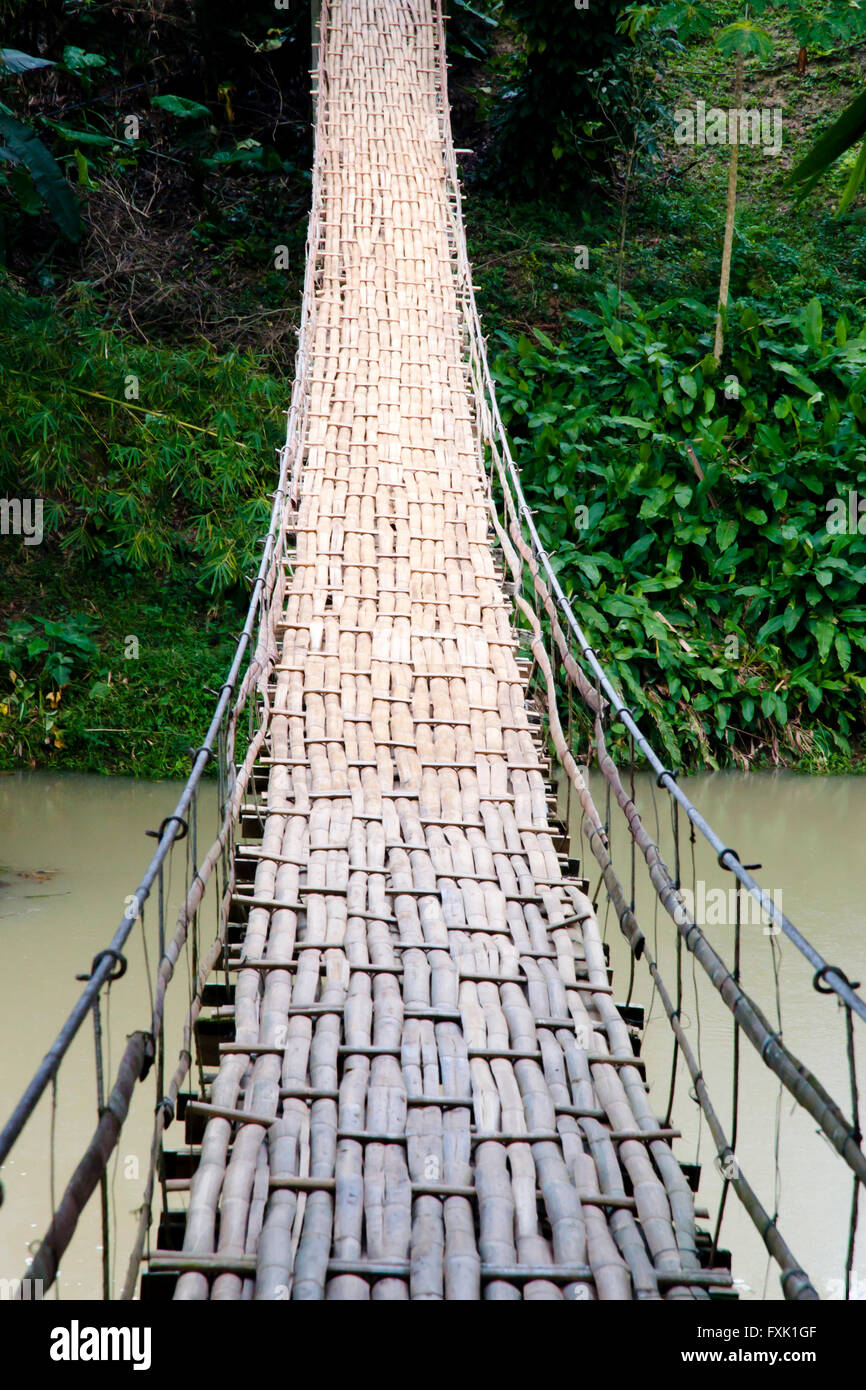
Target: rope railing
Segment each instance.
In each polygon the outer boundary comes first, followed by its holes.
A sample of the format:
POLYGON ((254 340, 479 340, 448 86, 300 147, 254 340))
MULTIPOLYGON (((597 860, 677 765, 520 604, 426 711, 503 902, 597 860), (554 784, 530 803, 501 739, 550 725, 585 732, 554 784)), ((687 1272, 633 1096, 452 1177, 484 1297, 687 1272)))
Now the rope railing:
MULTIPOLYGON (((284 568, 292 492, 296 485, 304 428, 306 373, 304 365, 304 325, 312 308, 312 282, 308 266, 296 378, 270 521, 245 620, 204 741, 193 753, 193 768, 175 807, 155 833, 158 845, 111 941, 95 958, 89 979, 65 1022, 0 1133, 0 1164, 7 1158, 49 1086, 53 1083, 73 1042, 103 990, 125 971, 123 951, 152 891, 159 884, 162 910, 162 877, 174 847, 195 827, 196 795, 209 761, 219 759, 222 822, 216 839, 194 873, 193 882, 181 908, 174 937, 166 948, 160 920, 160 957, 150 1031, 133 1033, 120 1060, 115 1085, 101 1114, 95 1135, 71 1178, 62 1201, 27 1275, 49 1286, 86 1203, 98 1183, 119 1136, 135 1081, 145 1079, 157 1057, 167 988, 210 879, 221 863, 226 873, 234 823, 243 791, 250 779, 257 744, 255 739, 240 770, 233 767, 233 751, 239 718, 256 691, 265 705, 260 731, 267 716, 267 674, 275 657, 274 596, 286 581, 284 568), (252 645, 258 622, 258 634, 254 651, 252 645)), ((200 1009, 202 988, 219 951, 212 947, 207 970, 200 970, 187 1022, 188 1032, 200 1009)), ((166 1109, 173 1107, 182 1076, 175 1075, 165 1110, 161 1099, 157 1107, 158 1124, 163 1125, 166 1109)), ((151 1164, 150 1183, 157 1154, 151 1164)))
MULTIPOLYGON (((858 1183, 866 1181, 866 1157, 862 1152, 853 1043, 850 1036, 847 1051, 851 1076, 853 1120, 849 1121, 821 1084, 787 1046, 719 956, 691 914, 656 845, 644 827, 604 741, 604 721, 615 716, 651 768, 658 788, 664 789, 714 851, 720 868, 730 870, 777 930, 782 931, 814 969, 813 985, 820 993, 835 994, 845 1009, 850 1034, 854 1015, 866 1020, 866 1003, 841 968, 831 965, 785 914, 679 786, 676 772, 664 764, 605 670, 575 614, 544 547, 523 490, 499 409, 477 308, 466 244, 459 179, 449 123, 443 120, 442 132, 452 215, 451 237, 463 311, 466 356, 474 389, 479 445, 490 456, 489 491, 493 527, 514 582, 516 605, 530 624, 529 649, 544 680, 543 696, 554 749, 570 786, 577 791, 587 827, 586 834, 623 932, 636 958, 646 951, 646 941, 635 916, 634 900, 627 902, 610 856, 609 827, 602 821, 564 733, 557 707, 556 677, 546 652, 540 614, 546 615, 567 687, 576 690, 592 715, 599 768, 625 817, 631 841, 645 857, 652 886, 685 942, 735 1018, 735 1036, 741 1028, 765 1064, 816 1121, 853 1172, 855 1188, 848 1261, 850 1268, 856 1225, 858 1183), (495 505, 494 482, 506 513, 500 522, 495 505)), ((781 1271, 785 1297, 814 1298, 816 1294, 741 1172, 732 1185, 781 1271)), ((649 969, 676 1038, 675 1059, 681 1053, 692 1075, 696 1097, 708 1121, 721 1163, 731 1152, 696 1062, 655 962, 647 953, 649 969)), ((445 71, 445 42, 441 0, 435 0, 440 34, 439 61, 445 71)))
MULTIPOLYGON (((197 966, 178 1061, 165 1095, 159 1084, 146 1185, 134 1243, 121 1298, 134 1298, 139 1266, 150 1226, 164 1130, 175 1111, 180 1087, 191 1066, 193 1031, 201 1009, 204 985, 223 952, 233 881, 231 853, 235 823, 264 740, 269 713, 268 677, 276 656, 275 614, 281 609, 286 580, 287 542, 303 456, 309 393, 308 343, 314 325, 316 269, 322 254, 322 196, 318 163, 314 167, 295 375, 271 516, 243 627, 203 744, 194 751, 192 770, 173 812, 164 819, 157 833, 157 847, 108 947, 97 955, 85 988, 0 1134, 0 1164, 8 1156, 48 1086, 53 1083, 75 1037, 105 987, 126 968, 122 951, 156 883, 160 891, 160 956, 149 1032, 132 1033, 120 1061, 116 1080, 94 1134, 69 1182, 26 1277, 50 1286, 86 1203, 103 1177, 126 1117, 135 1082, 144 1080, 156 1060, 158 1082, 162 1082, 163 1058, 162 1031, 167 990, 210 881, 221 868, 223 880, 216 939, 197 966), (218 834, 192 876, 171 942, 165 943, 163 923, 163 875, 174 846, 192 830, 196 841, 197 792, 207 765, 215 757, 218 763, 221 820, 218 834), (236 767, 234 753, 239 720, 250 705, 250 736, 244 761, 236 767), (257 695, 261 703, 255 730, 251 702, 257 695)), ((319 92, 327 81, 320 59, 317 73, 319 92)))
MULTIPOLYGON (((866 1003, 839 967, 832 966, 785 915, 771 896, 765 892, 740 860, 736 851, 726 844, 677 783, 675 771, 667 767, 638 726, 631 711, 608 676, 572 608, 543 545, 522 488, 499 409, 474 293, 463 224, 461 192, 454 148, 447 122, 442 127, 448 174, 454 206, 452 234, 457 260, 468 345, 468 358, 475 386, 482 437, 497 464, 506 504, 515 521, 526 526, 532 557, 542 570, 556 611, 576 640, 580 654, 610 705, 658 778, 656 782, 682 806, 691 821, 715 851, 721 868, 729 869, 814 968, 823 988, 834 993, 866 1022, 866 1003)), ((436 0, 441 27, 441 0, 436 0)))
MULTIPOLYGON (((94 1135, 72 1177, 26 1277, 49 1286, 88 1199, 101 1180, 120 1133, 136 1081, 145 1079, 155 1059, 161 1079, 161 1038, 167 989, 210 880, 221 867, 224 881, 217 937, 197 969, 178 1062, 166 1094, 157 1097, 148 1175, 136 1237, 122 1296, 133 1298, 142 1251, 149 1229, 164 1126, 174 1113, 180 1087, 191 1065, 191 1042, 205 984, 222 951, 232 885, 231 851, 235 821, 264 737, 269 710, 267 679, 276 655, 275 617, 285 585, 287 541, 303 455, 309 387, 307 347, 313 323, 316 265, 321 255, 322 196, 318 165, 314 171, 295 376, 270 521, 244 624, 204 741, 194 753, 192 770, 175 808, 156 832, 158 845, 109 945, 96 956, 86 986, 0 1134, 0 1163, 5 1161, 48 1087, 54 1081, 76 1035, 105 987, 125 969, 123 950, 156 883, 163 908, 162 878, 174 845, 196 830, 197 792, 209 761, 218 760, 221 823, 216 838, 196 870, 179 912, 174 936, 166 945, 160 916, 160 957, 149 1032, 133 1033, 117 1068, 117 1078, 94 1135), (262 703, 256 733, 251 724, 248 751, 240 767, 234 764, 234 748, 240 717, 256 694, 262 703)), ((325 81, 320 62, 318 76, 320 91, 325 81)))
MULTIPOLYGON (((217 837, 196 871, 179 913, 175 936, 165 945, 162 913, 164 909, 163 876, 174 844, 184 839, 197 822, 196 794, 206 765, 218 747, 221 758, 232 741, 239 717, 255 689, 261 687, 273 658, 274 638, 268 622, 273 605, 263 602, 283 580, 280 569, 286 534, 287 467, 289 452, 285 448, 271 522, 244 626, 205 741, 194 754, 193 769, 172 814, 165 819, 157 832, 159 844, 108 948, 97 955, 88 982, 0 1135, 0 1154, 5 1160, 32 1116, 44 1091, 55 1079, 75 1037, 102 990, 120 976, 112 973, 117 963, 125 971, 123 949, 156 882, 160 889, 160 957, 149 1031, 132 1032, 121 1057, 114 1086, 100 1114, 94 1135, 77 1165, 25 1277, 50 1288, 62 1256, 72 1238, 85 1205, 103 1176, 125 1121, 135 1083, 145 1079, 156 1061, 158 1081, 161 1077, 163 1020, 167 987, 207 887, 230 841, 236 805, 253 763, 235 777, 217 837), (258 640, 233 705, 229 705, 260 614, 258 640)), ((200 972, 192 1007, 197 1015, 204 981, 200 972)), ((157 1112, 160 1116, 167 1099, 158 1097, 157 1112)))

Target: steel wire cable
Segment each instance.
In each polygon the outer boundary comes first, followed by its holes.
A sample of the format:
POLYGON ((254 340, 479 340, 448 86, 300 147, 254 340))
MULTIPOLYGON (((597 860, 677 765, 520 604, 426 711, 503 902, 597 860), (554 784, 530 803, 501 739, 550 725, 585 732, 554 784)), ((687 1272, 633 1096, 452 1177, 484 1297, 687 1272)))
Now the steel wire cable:
MULTIPOLYGON (((573 611, 542 542, 525 497, 498 405, 476 303, 465 239, 461 194, 453 143, 447 130, 445 134, 446 165, 455 206, 454 226, 459 272, 463 281, 462 301, 466 317, 466 330, 472 347, 471 366, 479 366, 474 386, 485 411, 478 411, 490 424, 488 444, 507 508, 516 528, 525 526, 533 559, 544 571, 549 599, 576 640, 583 660, 595 677, 598 686, 656 774, 658 784, 677 800, 716 852, 720 866, 730 869, 818 972, 827 988, 838 994, 861 1018, 866 1021, 866 1002, 855 991, 841 970, 831 965, 775 904, 678 785, 675 772, 667 768, 641 730, 605 671, 573 611)), ((436 1, 437 17, 441 23, 441 0, 436 1)))

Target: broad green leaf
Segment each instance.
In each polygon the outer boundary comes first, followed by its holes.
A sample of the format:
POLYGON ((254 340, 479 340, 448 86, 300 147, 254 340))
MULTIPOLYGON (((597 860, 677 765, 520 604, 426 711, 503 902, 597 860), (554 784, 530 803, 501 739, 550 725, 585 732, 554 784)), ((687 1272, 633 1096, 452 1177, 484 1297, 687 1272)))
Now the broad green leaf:
POLYGON ((804 327, 806 340, 812 348, 819 349, 821 344, 823 321, 822 307, 820 301, 817 297, 813 297, 809 302, 804 313, 804 327))
POLYGON ((105 147, 112 147, 119 144, 119 140, 113 137, 86 130, 78 130, 60 123, 46 120, 45 124, 65 139, 75 144, 105 147))
POLYGON ((771 360, 771 367, 783 374, 795 385, 809 397, 821 394, 818 385, 793 364, 776 360, 771 360))
POLYGON ((810 625, 817 640, 819 657, 822 662, 826 660, 836 632, 834 623, 827 619, 816 619, 810 625))
POLYGON ((37 215, 42 207, 42 201, 31 176, 27 169, 19 165, 10 170, 8 177, 10 185, 23 211, 29 215, 37 215))
POLYGON ((601 580, 601 575, 599 570, 595 563, 587 557, 583 556, 578 556, 576 560, 577 566, 584 574, 589 582, 593 587, 597 587, 601 580))
POLYGON ((0 70, 19 74, 30 70, 47 67, 54 66, 54 62, 29 55, 19 50, 10 48, 2 48, 0 52, 0 70))
POLYGON ((151 106, 164 110, 182 119, 203 118, 210 118, 210 112, 208 108, 200 103, 184 98, 173 95, 154 96, 151 100, 151 106))
POLYGON ((664 4, 658 12, 657 22, 661 28, 670 27, 675 28, 679 37, 686 39, 696 36, 710 34, 714 17, 714 10, 710 7, 702 4, 684 3, 684 0, 673 0, 673 3, 664 4))
POLYGON ((92 68, 102 67, 106 65, 106 59, 101 55, 88 52, 79 47, 68 46, 64 49, 63 58, 63 65, 70 70, 77 72, 92 68))
POLYGON ((609 418, 611 424, 622 424, 644 431, 651 431, 653 428, 653 423, 648 421, 629 416, 613 416, 609 418))
POLYGON ((834 641, 835 650, 841 667, 844 672, 849 669, 851 661, 851 642, 845 633, 837 631, 834 641))
POLYGON ((843 214, 851 205, 858 193, 866 175, 866 139, 864 139, 859 152, 844 189, 836 213, 837 217, 843 214))
POLYGON ((736 54, 755 55, 761 58, 765 58, 771 55, 774 47, 772 38, 767 31, 748 20, 741 20, 727 26, 717 35, 716 46, 728 57, 736 54))
POLYGON ((825 172, 840 156, 866 136, 866 90, 852 102, 823 134, 806 156, 791 172, 785 182, 789 185, 804 184, 801 196, 805 196, 825 172))
POLYGON ((785 614, 775 614, 762 626, 757 635, 756 642, 759 644, 766 640, 766 638, 782 628, 785 624, 785 614))
POLYGON ((739 528, 738 520, 732 519, 719 520, 716 529, 716 542, 720 552, 726 551, 736 538, 739 528))
POLYGON ((24 165, 28 170, 39 193, 62 233, 71 241, 78 241, 83 233, 79 205, 52 155, 31 128, 11 116, 0 113, 0 137, 5 143, 0 155, 24 165))
POLYGON ((626 565, 633 563, 644 556, 647 551, 651 548, 654 538, 653 533, 647 533, 632 544, 626 551, 623 556, 623 560, 626 565))
POLYGON ((88 161, 86 157, 79 149, 75 149, 74 154, 77 169, 79 186, 89 189, 94 189, 98 186, 90 179, 88 161))

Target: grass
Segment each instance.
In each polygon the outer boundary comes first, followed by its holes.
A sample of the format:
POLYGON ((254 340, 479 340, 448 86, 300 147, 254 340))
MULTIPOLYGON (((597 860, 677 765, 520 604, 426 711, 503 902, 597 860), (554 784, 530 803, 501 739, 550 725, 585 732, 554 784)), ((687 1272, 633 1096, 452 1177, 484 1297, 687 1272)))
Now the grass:
POLYGON ((53 716, 49 731, 35 701, 26 720, 13 723, 0 718, 0 772, 28 765, 147 777, 186 776, 189 770, 188 748, 199 743, 211 717, 214 700, 206 688, 220 686, 231 657, 240 623, 238 600, 213 602, 187 584, 165 584, 159 576, 120 574, 110 578, 93 569, 86 575, 58 568, 51 558, 33 552, 6 572, 2 608, 7 623, 46 614, 61 622, 73 614, 89 618, 98 651, 61 691, 58 704, 42 709, 53 716))
POLYGON ((146 344, 112 326, 110 314, 83 288, 63 315, 47 313, 45 302, 0 285, 0 406, 8 451, 0 455, 0 495, 43 499, 45 538, 30 547, 11 534, 0 542, 0 768, 29 764, 157 777, 183 773, 188 745, 200 743, 214 702, 203 686, 220 686, 247 603, 246 576, 257 567, 261 537, 267 528, 277 446, 282 443, 289 384, 272 373, 263 353, 218 353, 208 345, 146 344), (138 383, 138 398, 127 399, 123 384, 132 378, 138 383))

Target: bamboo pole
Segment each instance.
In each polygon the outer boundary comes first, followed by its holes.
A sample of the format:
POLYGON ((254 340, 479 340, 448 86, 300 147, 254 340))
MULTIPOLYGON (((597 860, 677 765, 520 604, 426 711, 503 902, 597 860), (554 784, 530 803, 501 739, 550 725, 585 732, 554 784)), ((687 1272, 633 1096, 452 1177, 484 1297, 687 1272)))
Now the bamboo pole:
MULTIPOLYGON (((731 142, 726 205, 726 213, 713 353, 717 363, 721 359, 724 342, 724 318, 727 308, 736 213, 739 145, 739 128, 728 136, 731 142)), ((742 53, 737 52, 735 60, 735 68, 733 109, 738 112, 742 109, 744 61, 742 53)))

